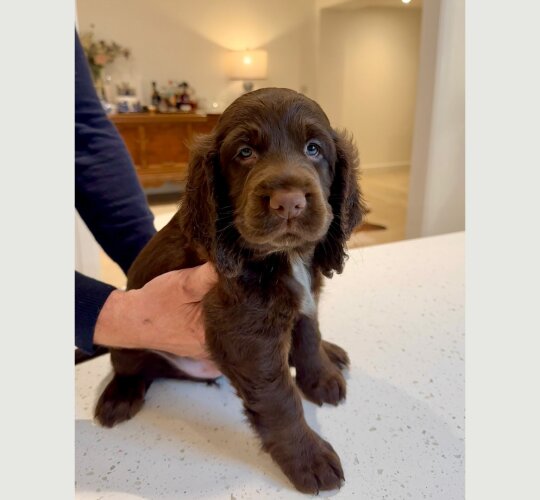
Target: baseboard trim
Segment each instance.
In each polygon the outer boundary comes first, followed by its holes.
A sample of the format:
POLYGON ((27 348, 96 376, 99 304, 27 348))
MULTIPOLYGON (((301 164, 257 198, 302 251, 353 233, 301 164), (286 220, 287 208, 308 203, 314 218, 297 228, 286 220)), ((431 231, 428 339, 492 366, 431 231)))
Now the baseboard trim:
POLYGON ((397 162, 376 163, 372 163, 360 164, 362 170, 380 169, 393 168, 401 168, 410 166, 410 161, 395 161, 397 162))

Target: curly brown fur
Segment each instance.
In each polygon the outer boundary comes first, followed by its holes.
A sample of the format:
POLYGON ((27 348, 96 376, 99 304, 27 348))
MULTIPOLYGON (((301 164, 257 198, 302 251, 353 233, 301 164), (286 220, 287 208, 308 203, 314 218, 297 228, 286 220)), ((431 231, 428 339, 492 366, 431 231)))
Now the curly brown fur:
MULTIPOLYGON (((211 261, 218 271, 218 282, 203 300, 204 319, 208 346, 214 360, 233 385, 243 401, 246 415, 269 453, 298 490, 309 493, 338 488, 342 483, 343 473, 338 456, 330 445, 309 428, 304 418, 299 387, 305 396, 318 404, 336 404, 345 398, 346 386, 341 371, 348 363, 347 353, 338 346, 321 340, 317 318, 317 304, 323 277, 342 272, 345 258, 345 243, 365 212, 357 183, 358 156, 349 136, 333 129, 319 105, 302 95, 288 89, 263 89, 241 96, 222 115, 213 133, 200 139, 193 147, 185 194, 178 212, 168 225, 156 235, 135 261, 128 275, 128 288, 139 288, 158 274, 211 261), (296 384, 291 377, 289 363, 296 367, 296 384)), ((185 376, 170 367, 160 366, 156 352, 113 350, 112 361, 116 376, 101 397, 95 416, 106 426, 129 418, 140 408, 148 382, 160 376, 185 376), (132 379, 136 386, 128 390, 124 385, 132 379)))

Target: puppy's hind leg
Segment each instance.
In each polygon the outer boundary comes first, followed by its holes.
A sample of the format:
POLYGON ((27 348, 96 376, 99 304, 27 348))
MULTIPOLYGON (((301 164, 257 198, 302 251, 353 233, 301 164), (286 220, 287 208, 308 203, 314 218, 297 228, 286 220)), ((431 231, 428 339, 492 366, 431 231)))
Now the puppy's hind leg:
POLYGON ((146 392, 151 383, 152 379, 146 379, 139 375, 121 375, 115 374, 113 378, 101 395, 96 406, 95 413, 95 417, 100 424, 105 427, 112 427, 117 424, 130 419, 140 410, 143 405, 146 392))

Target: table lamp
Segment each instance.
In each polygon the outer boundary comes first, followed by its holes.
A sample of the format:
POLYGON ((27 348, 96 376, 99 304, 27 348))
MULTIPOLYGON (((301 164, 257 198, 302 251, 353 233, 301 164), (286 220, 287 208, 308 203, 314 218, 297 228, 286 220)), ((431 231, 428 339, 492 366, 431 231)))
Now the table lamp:
POLYGON ((245 92, 250 92, 253 88, 253 80, 262 80, 267 78, 267 50, 255 50, 253 51, 247 50, 245 51, 232 51, 227 54, 227 76, 232 80, 242 80, 245 92))

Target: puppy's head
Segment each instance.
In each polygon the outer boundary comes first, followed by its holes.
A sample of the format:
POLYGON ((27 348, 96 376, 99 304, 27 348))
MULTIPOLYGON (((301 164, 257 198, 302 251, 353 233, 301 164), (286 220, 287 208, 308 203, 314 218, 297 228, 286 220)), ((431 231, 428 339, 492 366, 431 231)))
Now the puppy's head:
POLYGON ((246 256, 262 256, 277 252, 301 251, 315 246, 314 262, 326 276, 334 270, 341 272, 345 255, 343 246, 356 225, 360 222, 363 212, 357 181, 358 160, 356 150, 347 136, 332 129, 327 117, 317 103, 293 90, 269 88, 245 94, 234 102, 222 115, 213 133, 200 139, 192 152, 184 205, 184 227, 212 253, 219 271, 229 276, 238 274, 246 256))

